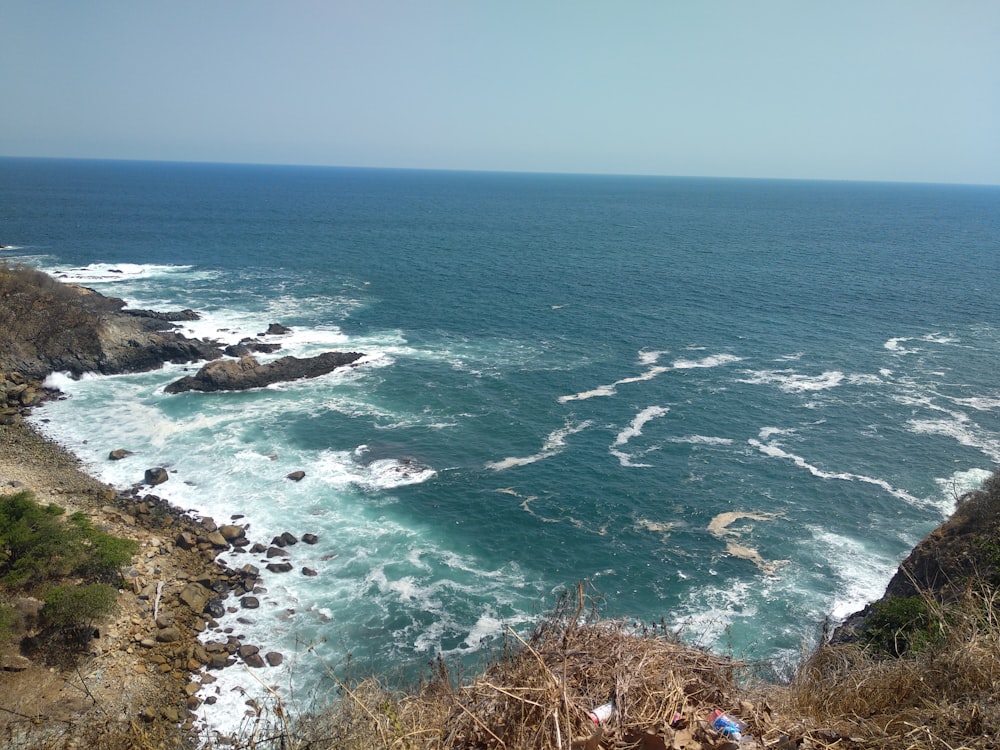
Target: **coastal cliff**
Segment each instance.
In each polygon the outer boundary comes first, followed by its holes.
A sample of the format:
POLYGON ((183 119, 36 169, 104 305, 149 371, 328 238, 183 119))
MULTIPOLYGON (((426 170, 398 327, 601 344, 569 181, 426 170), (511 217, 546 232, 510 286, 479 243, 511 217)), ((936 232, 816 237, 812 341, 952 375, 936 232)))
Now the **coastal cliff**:
MULTIPOLYGON (((457 689, 445 675, 413 693, 343 686, 350 699, 318 708, 319 716, 283 720, 272 747, 358 748, 416 746, 438 749, 484 747, 585 748, 752 748, 809 749, 998 748, 995 672, 1000 670, 992 609, 976 609, 966 630, 950 614, 949 629, 924 641, 919 655, 874 653, 864 637, 879 611, 878 602, 849 619, 834 638, 806 660, 790 686, 770 685, 747 691, 733 677, 743 666, 673 642, 669 634, 584 619, 572 601, 543 620, 522 648, 513 646, 470 685, 457 689), (713 730, 706 719, 716 707, 730 712, 748 726, 742 745, 713 730), (615 714, 607 723, 594 725, 585 712, 612 696, 615 714)), ((44 677, 58 699, 45 704, 6 703, 19 747, 79 746, 82 737, 93 738, 94 747, 111 747, 94 729, 111 708, 123 720, 114 729, 133 739, 160 727, 168 741, 121 743, 114 747, 196 747, 198 739, 168 732, 193 725, 188 710, 198 704, 197 691, 211 680, 190 680, 192 672, 214 662, 247 661, 236 638, 220 640, 216 652, 199 652, 197 633, 213 626, 197 587, 246 593, 253 590, 252 571, 226 571, 213 563, 222 527, 195 525, 154 497, 124 493, 87 481, 72 461, 21 424, 0 425, 0 485, 23 486, 141 542, 141 553, 124 583, 121 617, 107 624, 79 672, 9 672, 1 678, 9 696, 28 695, 26 686, 44 677), (168 618, 152 617, 161 589, 168 618)), ((216 343, 188 339, 171 329, 175 315, 125 310, 124 303, 25 269, 0 271, 0 388, 9 412, 30 408, 47 394, 38 382, 51 372, 131 372, 170 363, 221 359, 216 343)), ((972 588, 995 585, 1000 565, 1000 475, 995 475, 979 490, 962 497, 953 516, 919 543, 891 581, 881 602, 926 597, 943 604, 960 604, 972 588)), ((252 362, 223 361, 241 370, 257 374, 252 362)), ((351 364, 361 355, 347 354, 337 365, 351 364)))
POLYGON ((42 380, 51 372, 64 371, 76 376, 86 373, 117 374, 155 369, 168 362, 181 363, 217 359, 224 354, 215 342, 188 338, 174 329, 176 321, 196 319, 197 314, 189 310, 173 313, 159 313, 142 310, 126 310, 124 300, 102 295, 84 287, 62 283, 42 272, 29 268, 0 266, 0 372, 17 372, 26 379, 42 380))

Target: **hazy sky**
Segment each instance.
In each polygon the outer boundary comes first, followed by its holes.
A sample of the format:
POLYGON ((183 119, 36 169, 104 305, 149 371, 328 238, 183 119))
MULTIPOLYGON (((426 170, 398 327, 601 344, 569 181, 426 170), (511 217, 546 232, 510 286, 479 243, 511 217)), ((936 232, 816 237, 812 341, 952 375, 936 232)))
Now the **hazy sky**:
POLYGON ((1000 183, 1000 0, 621 0, 326 0, 321 2, 74 0, 0 0, 0 155, 52 156, 497 170, 1000 183))

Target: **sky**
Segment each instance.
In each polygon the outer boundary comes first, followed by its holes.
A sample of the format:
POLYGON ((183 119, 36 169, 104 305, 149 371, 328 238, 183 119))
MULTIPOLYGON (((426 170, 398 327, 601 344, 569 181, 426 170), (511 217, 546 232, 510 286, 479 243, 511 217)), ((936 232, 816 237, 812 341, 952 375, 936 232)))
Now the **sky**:
POLYGON ((164 3, 122 0, 1 0, 0 13, 0 155, 483 170, 1000 184, 1000 0, 413 0, 173 0, 164 3))

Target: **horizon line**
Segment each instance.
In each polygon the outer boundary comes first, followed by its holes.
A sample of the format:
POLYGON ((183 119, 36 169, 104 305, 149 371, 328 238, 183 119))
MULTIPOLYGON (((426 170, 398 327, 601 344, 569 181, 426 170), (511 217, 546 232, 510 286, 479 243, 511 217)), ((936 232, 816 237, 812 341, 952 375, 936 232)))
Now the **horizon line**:
POLYGON ((711 174, 674 174, 652 173, 566 171, 441 167, 404 167, 340 164, 322 164, 287 162, 261 162, 219 161, 199 159, 166 159, 115 157, 13 155, 0 154, 0 160, 106 162, 137 164, 157 164, 260 167, 415 172, 439 172, 444 173, 543 176, 644 178, 655 179, 730 180, 786 182, 810 182, 950 186, 963 187, 1000 187, 1000 182, 964 182, 865 178, 831 177, 743 176, 711 174))

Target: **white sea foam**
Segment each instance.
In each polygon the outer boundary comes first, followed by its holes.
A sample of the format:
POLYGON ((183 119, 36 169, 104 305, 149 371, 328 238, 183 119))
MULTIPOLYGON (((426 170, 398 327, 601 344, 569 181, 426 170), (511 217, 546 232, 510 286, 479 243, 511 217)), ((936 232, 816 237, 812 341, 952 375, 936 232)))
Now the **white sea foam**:
POLYGON ((743 360, 742 358, 731 354, 724 354, 711 355, 698 360, 675 360, 671 366, 675 369, 710 368, 726 365, 743 360))
POLYGON ((192 267, 188 265, 166 265, 125 263, 117 264, 95 263, 82 267, 74 267, 58 266, 46 269, 51 275, 66 283, 85 284, 113 284, 158 278, 188 273, 192 267))
POLYGON ((819 375, 810 376, 787 370, 746 371, 746 377, 737 380, 739 382, 754 385, 765 385, 776 384, 781 391, 789 393, 801 393, 827 390, 839 386, 845 379, 844 373, 840 371, 826 371, 819 375))
POLYGON ((980 396, 982 397, 952 398, 953 403, 979 411, 991 411, 1000 409, 1000 397, 992 396, 980 396))
POLYGON ((942 419, 914 419, 907 422, 908 428, 912 433, 938 435, 951 438, 962 445, 979 450, 994 462, 1000 462, 1000 441, 971 421, 967 415, 952 412, 950 418, 942 419))
POLYGON ((765 440, 749 439, 748 443, 766 456, 791 461, 794 465, 806 470, 815 477, 822 479, 832 479, 846 481, 855 481, 870 484, 879 487, 888 493, 915 506, 925 507, 929 505, 934 505, 932 501, 915 497, 904 490, 893 487, 890 483, 884 480, 850 472, 832 472, 826 471, 810 463, 800 456, 785 450, 778 441, 763 442, 773 434, 773 428, 763 428, 770 431, 765 440))
POLYGON ((837 585, 836 597, 829 607, 829 615, 833 620, 840 621, 880 597, 898 564, 898 560, 881 553, 858 540, 841 535, 820 527, 811 526, 812 542, 822 559, 834 569, 837 585))
POLYGON ((943 500, 943 509, 945 513, 950 513, 958 499, 967 492, 980 489, 984 481, 991 476, 992 472, 986 469, 969 469, 956 472, 949 477, 936 479, 935 481, 941 489, 943 500))
POLYGON ((619 386, 651 380, 665 373, 675 369, 711 368, 728 364, 741 360, 732 354, 721 354, 713 355, 697 360, 677 360, 670 367, 657 364, 661 356, 670 352, 664 351, 640 351, 638 355, 638 363, 649 368, 644 372, 638 375, 620 379, 608 384, 601 385, 591 389, 574 394, 561 396, 557 399, 559 403, 564 403, 598 397, 608 397, 616 395, 619 386))
POLYGON ((425 482, 435 476, 437 472, 428 467, 422 466, 409 459, 381 459, 368 464, 365 470, 365 485, 379 489, 386 489, 425 482))
POLYGON ((629 425, 618 433, 613 444, 617 446, 625 445, 633 438, 642 434, 642 427, 651 420, 665 415, 669 412, 669 408, 658 406, 649 406, 638 413, 631 421, 629 425))
POLYGON ((734 440, 730 438, 712 436, 694 435, 686 435, 688 436, 672 437, 668 438, 668 442, 698 445, 717 445, 721 446, 734 444, 734 440))
MULTIPOLYGON (((629 425, 620 431, 609 449, 611 454, 617 458, 622 466, 629 467, 649 467, 649 464, 641 463, 635 463, 633 459, 635 454, 631 454, 619 449, 632 439, 641 435, 643 426, 653 419, 663 416, 669 412, 669 408, 657 406, 650 406, 638 413, 631 421, 629 425)), ((646 450, 641 454, 644 455, 650 451, 646 450)))
POLYGON ((678 610, 679 616, 675 617, 671 624, 672 630, 693 640, 699 646, 706 648, 720 646, 729 628, 737 620, 754 618, 758 613, 751 582, 747 580, 729 579, 721 585, 709 585, 698 588, 689 593, 678 610))
POLYGON ((591 419, 573 424, 569 424, 550 433, 547 437, 540 451, 532 455, 524 457, 510 457, 494 462, 488 462, 485 467, 496 471, 500 471, 519 466, 527 465, 557 455, 565 448, 567 437, 585 430, 593 424, 591 419))

